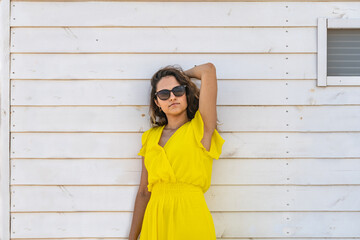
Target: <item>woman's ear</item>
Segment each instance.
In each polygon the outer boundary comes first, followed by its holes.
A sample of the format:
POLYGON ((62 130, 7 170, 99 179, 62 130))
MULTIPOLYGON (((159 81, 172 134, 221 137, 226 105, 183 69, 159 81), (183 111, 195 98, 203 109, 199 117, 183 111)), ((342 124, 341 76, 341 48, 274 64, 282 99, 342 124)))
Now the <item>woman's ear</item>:
POLYGON ((155 97, 154 101, 157 106, 160 107, 160 106, 156 98, 155 97))

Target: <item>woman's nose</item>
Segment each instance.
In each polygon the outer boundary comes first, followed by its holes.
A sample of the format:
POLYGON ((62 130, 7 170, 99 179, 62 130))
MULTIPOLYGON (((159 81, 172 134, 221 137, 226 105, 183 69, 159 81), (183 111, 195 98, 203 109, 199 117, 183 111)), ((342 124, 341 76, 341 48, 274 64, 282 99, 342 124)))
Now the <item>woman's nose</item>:
POLYGON ((176 98, 176 97, 172 91, 171 90, 169 99, 176 98))

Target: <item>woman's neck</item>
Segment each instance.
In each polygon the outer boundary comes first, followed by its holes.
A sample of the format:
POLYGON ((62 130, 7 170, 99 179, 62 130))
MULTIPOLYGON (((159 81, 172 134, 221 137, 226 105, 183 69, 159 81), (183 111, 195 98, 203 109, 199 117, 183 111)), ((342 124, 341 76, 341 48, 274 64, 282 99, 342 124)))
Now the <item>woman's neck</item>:
POLYGON ((164 129, 170 130, 174 130, 177 129, 190 120, 188 119, 187 115, 187 113, 185 110, 182 114, 174 116, 173 115, 167 116, 168 122, 164 129))

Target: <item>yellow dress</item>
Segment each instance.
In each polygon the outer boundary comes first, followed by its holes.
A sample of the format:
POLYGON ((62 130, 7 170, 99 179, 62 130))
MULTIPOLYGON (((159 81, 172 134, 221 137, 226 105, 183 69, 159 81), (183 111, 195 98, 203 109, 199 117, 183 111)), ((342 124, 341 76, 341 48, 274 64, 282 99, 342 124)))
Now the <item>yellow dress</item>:
POLYGON ((204 125, 199 109, 192 120, 184 124, 169 138, 164 147, 158 145, 164 126, 154 127, 144 132, 142 136, 142 147, 138 155, 144 156, 145 166, 148 172, 148 190, 152 193, 145 211, 140 236, 140 240, 216 240, 214 223, 212 217, 205 200, 204 194, 210 186, 211 180, 213 158, 218 160, 222 150, 222 146, 225 141, 219 134, 216 129, 212 135, 210 151, 207 151, 200 141, 203 137, 204 125))

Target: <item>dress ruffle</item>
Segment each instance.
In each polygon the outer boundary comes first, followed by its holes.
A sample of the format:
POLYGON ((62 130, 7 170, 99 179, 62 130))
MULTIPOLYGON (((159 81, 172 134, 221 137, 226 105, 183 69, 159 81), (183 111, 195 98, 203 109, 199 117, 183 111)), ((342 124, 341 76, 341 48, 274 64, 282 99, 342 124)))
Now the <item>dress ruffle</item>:
POLYGON ((148 136, 151 130, 152 129, 149 129, 143 133, 142 136, 141 140, 142 144, 142 146, 138 154, 138 155, 143 156, 145 157, 146 153, 146 149, 148 144, 147 145, 148 136))
POLYGON ((220 135, 216 129, 214 131, 211 140, 211 144, 210 149, 208 152, 201 142, 202 139, 204 134, 204 125, 202 117, 199 110, 197 110, 193 119, 192 120, 193 127, 196 139, 196 140, 198 144, 208 156, 214 159, 218 160, 220 156, 222 149, 222 147, 225 141, 220 135))

